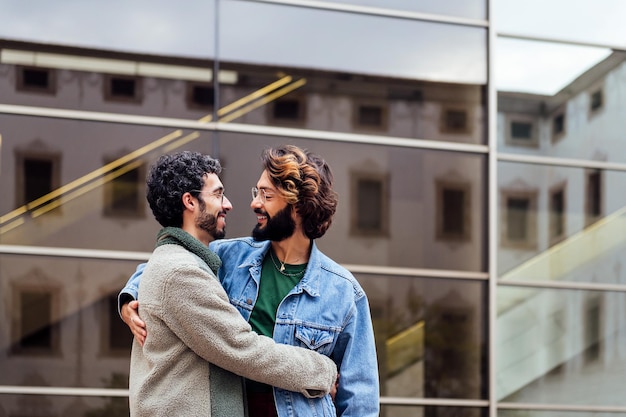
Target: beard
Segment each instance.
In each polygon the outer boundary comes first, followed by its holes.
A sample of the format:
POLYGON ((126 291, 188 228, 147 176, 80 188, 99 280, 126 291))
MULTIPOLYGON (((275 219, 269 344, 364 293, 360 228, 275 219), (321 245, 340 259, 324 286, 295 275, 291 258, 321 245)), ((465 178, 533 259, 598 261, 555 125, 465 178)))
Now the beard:
POLYGON ((272 217, 271 217, 265 212, 259 209, 254 209, 255 213, 267 216, 265 227, 262 227, 259 223, 255 226, 252 232, 253 239, 257 241, 264 241, 268 240, 273 241, 281 241, 293 235, 296 227, 295 221, 292 217, 292 205, 288 205, 272 217))
POLYGON ((202 203, 200 203, 201 213, 197 219, 196 217, 196 227, 206 232, 215 239, 221 239, 225 237, 225 228, 219 229, 217 228, 218 217, 209 213, 205 212, 205 205, 202 203))

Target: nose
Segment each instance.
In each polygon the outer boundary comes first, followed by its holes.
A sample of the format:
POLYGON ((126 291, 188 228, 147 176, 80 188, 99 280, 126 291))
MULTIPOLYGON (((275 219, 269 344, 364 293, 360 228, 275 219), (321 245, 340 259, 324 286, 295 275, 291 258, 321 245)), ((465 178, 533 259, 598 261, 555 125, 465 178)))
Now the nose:
POLYGON ((252 199, 250 206, 253 209, 261 207, 263 204, 263 202, 261 200, 261 196, 259 193, 257 196, 252 199))
POLYGON ((228 198, 224 195, 223 198, 222 204, 222 208, 224 211, 228 211, 232 210, 233 207, 232 204, 228 198))

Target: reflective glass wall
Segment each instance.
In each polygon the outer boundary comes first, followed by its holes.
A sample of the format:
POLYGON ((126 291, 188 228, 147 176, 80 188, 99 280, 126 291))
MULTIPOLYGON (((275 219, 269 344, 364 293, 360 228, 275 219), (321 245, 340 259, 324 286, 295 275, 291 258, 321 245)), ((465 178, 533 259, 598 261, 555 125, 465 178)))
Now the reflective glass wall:
MULTIPOLYGON (((289 142, 323 155, 332 167, 340 200, 332 228, 318 243, 323 251, 352 271, 369 296, 379 361, 381 416, 565 414, 626 411, 620 391, 625 363, 626 278, 621 266, 626 201, 620 191, 626 165, 620 133, 624 63, 623 51, 610 50, 610 38, 580 38, 559 32, 528 32, 528 20, 507 20, 517 5, 504 0, 316 2, 220 0, 175 5, 165 2, 37 2, 37 7, 0 0, 4 16, 14 23, 0 29, 0 303, 0 415, 127 416, 127 385, 131 336, 116 312, 116 296, 138 263, 150 256, 158 226, 145 202, 145 172, 159 155, 187 149, 210 153, 222 161, 225 190, 234 207, 228 219, 228 237, 249 235, 256 221, 250 208, 250 188, 260 176, 260 152, 268 146, 289 142), (540 64, 533 53, 552 58, 560 48, 588 59, 578 71, 551 62, 553 90, 531 68, 540 64), (519 58, 532 65, 508 67, 519 58), (529 45, 549 52, 527 52, 529 45)), ((608 3, 587 11, 589 16, 608 10, 608 3)))

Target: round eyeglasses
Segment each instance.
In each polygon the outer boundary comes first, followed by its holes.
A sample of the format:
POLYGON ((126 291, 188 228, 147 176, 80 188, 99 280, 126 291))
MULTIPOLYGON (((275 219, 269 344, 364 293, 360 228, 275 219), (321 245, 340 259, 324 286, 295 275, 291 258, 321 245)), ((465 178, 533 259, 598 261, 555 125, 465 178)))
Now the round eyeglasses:
POLYGON ((251 190, 252 195, 252 199, 255 200, 258 196, 264 205, 266 202, 266 193, 264 189, 259 189, 256 187, 252 187, 251 190))

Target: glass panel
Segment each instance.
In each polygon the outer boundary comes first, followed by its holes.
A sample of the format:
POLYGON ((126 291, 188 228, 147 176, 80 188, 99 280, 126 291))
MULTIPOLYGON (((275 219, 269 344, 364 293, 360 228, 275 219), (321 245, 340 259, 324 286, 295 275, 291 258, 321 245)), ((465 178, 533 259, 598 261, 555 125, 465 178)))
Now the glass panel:
POLYGON ((626 29, 621 18, 626 12, 626 4, 620 0, 598 0, 593 2, 581 1, 575 4, 557 1, 547 2, 540 0, 530 0, 523 2, 515 0, 496 0, 493 9, 495 13, 493 19, 497 31, 541 37, 547 37, 594 43, 603 43, 613 45, 623 45, 626 41, 626 29))
POLYGON ((439 14, 479 19, 486 19, 486 1, 482 0, 449 0, 445 2, 434 2, 426 0, 416 0, 409 2, 402 0, 341 0, 341 3, 353 4, 358 6, 375 7, 397 10, 435 14, 439 14))
MULTIPOLYGON (((129 415, 128 397, 102 397, 80 396, 38 395, 12 395, 0 394, 0 415, 5 416, 14 416, 18 417, 27 416, 50 417, 62 416, 73 417, 121 417, 129 415)), ((109 385, 116 385, 116 381, 111 381, 109 385)))
POLYGON ((0 306, 4 326, 0 327, 0 385, 81 387, 102 388, 127 388, 132 334, 119 317, 117 310, 117 295, 137 265, 138 261, 115 261, 37 256, 0 255, 0 291, 3 295, 0 306))
POLYGON ((626 83, 621 75, 625 65, 626 53, 571 46, 515 41, 499 40, 500 50, 496 75, 498 90, 498 147, 500 152, 625 163, 626 147, 622 138, 622 121, 620 113, 626 102, 620 93, 626 83), (504 42, 511 44, 504 48, 504 42))
MULTIPOLYGON (((222 178, 234 208, 228 215, 228 236, 249 236, 257 218, 250 208, 250 187, 256 184, 261 172, 259 159, 263 148, 288 142, 319 154, 327 160, 334 173, 335 189, 339 194, 339 203, 331 228, 317 244, 339 262, 353 264, 364 264, 456 270, 485 271, 485 249, 484 218, 480 214, 484 209, 484 157, 460 153, 431 151, 397 147, 249 135, 229 133, 220 133, 220 157, 225 167, 222 178), (359 183, 363 178, 379 180, 383 189, 378 201, 359 205, 359 183), (463 188, 465 206, 463 210, 445 210, 442 190, 463 188), (365 227, 358 220, 373 214, 383 216, 378 220, 383 227, 376 229, 365 227), (437 232, 447 224, 458 224, 463 223, 463 234, 437 232), (451 220, 445 216, 460 216, 451 220)), ((378 194, 370 193, 367 198, 375 198, 378 194)))
MULTIPOLYGON (((159 116, 208 121, 214 109, 213 62, 207 59, 193 59, 174 54, 166 55, 164 51, 149 55, 124 52, 120 49, 107 50, 70 47, 60 44, 28 44, 17 42, 0 42, 0 93, 4 104, 9 104, 113 113, 159 116)), ((224 87, 232 89, 237 77, 235 72, 219 71, 217 78, 224 87)))
POLYGON ((380 417, 484 417, 489 416, 488 409, 484 408, 484 409, 465 407, 424 406, 406 406, 382 405, 380 417))
POLYGON ((579 411, 581 412, 574 411, 556 410, 552 411, 534 410, 529 410, 525 409, 519 410, 514 410, 498 409, 498 417, 626 417, 626 413, 610 412, 605 412, 599 411, 595 412, 587 411, 579 411))
POLYGON ((621 382, 626 368, 624 349, 626 338, 626 293, 614 292, 505 287, 498 286, 496 346, 497 357, 496 376, 498 401, 579 405, 626 405, 621 382))
POLYGON ((290 72, 289 68, 299 68, 425 80, 477 84, 486 84, 486 29, 332 11, 246 2, 231 1, 221 3, 219 42, 220 58, 226 61, 241 62, 265 65, 271 62, 274 72, 283 71, 290 72), (241 27, 263 41, 251 43, 248 36, 242 36, 241 27), (419 42, 420 39, 436 40, 432 42, 419 42), (244 16, 255 17, 246 20, 242 22, 244 16))
POLYGON ((214 37, 213 32, 215 0, 185 3, 184 7, 167 1, 138 0, 131 2, 120 0, 77 2, 59 2, 52 4, 45 0, 32 0, 26 5, 19 2, 2 2, 3 25, 0 26, 0 38, 95 48, 99 48, 137 52, 149 54, 170 54, 189 57, 206 57, 213 56, 214 37))
POLYGON ((621 191, 626 178, 626 172, 500 162, 499 166, 498 193, 500 215, 499 219, 498 270, 501 280, 601 282, 616 284, 626 284, 626 275, 621 265, 625 247, 624 234, 626 218, 626 197, 621 191))
POLYGON ((0 115, 2 142, 0 166, 0 187, 3 191, 3 197, 0 201, 0 243, 5 244, 141 251, 151 251, 154 246, 154 237, 158 228, 145 199, 145 175, 150 165, 160 154, 185 149, 209 153, 212 145, 211 132, 187 131, 168 128, 147 127, 33 117, 0 115))
POLYGON ((487 395, 486 330, 485 316, 487 302, 485 298, 486 282, 446 279, 388 276, 356 275, 368 296, 376 338, 381 384, 381 395, 391 397, 481 399, 487 395))

